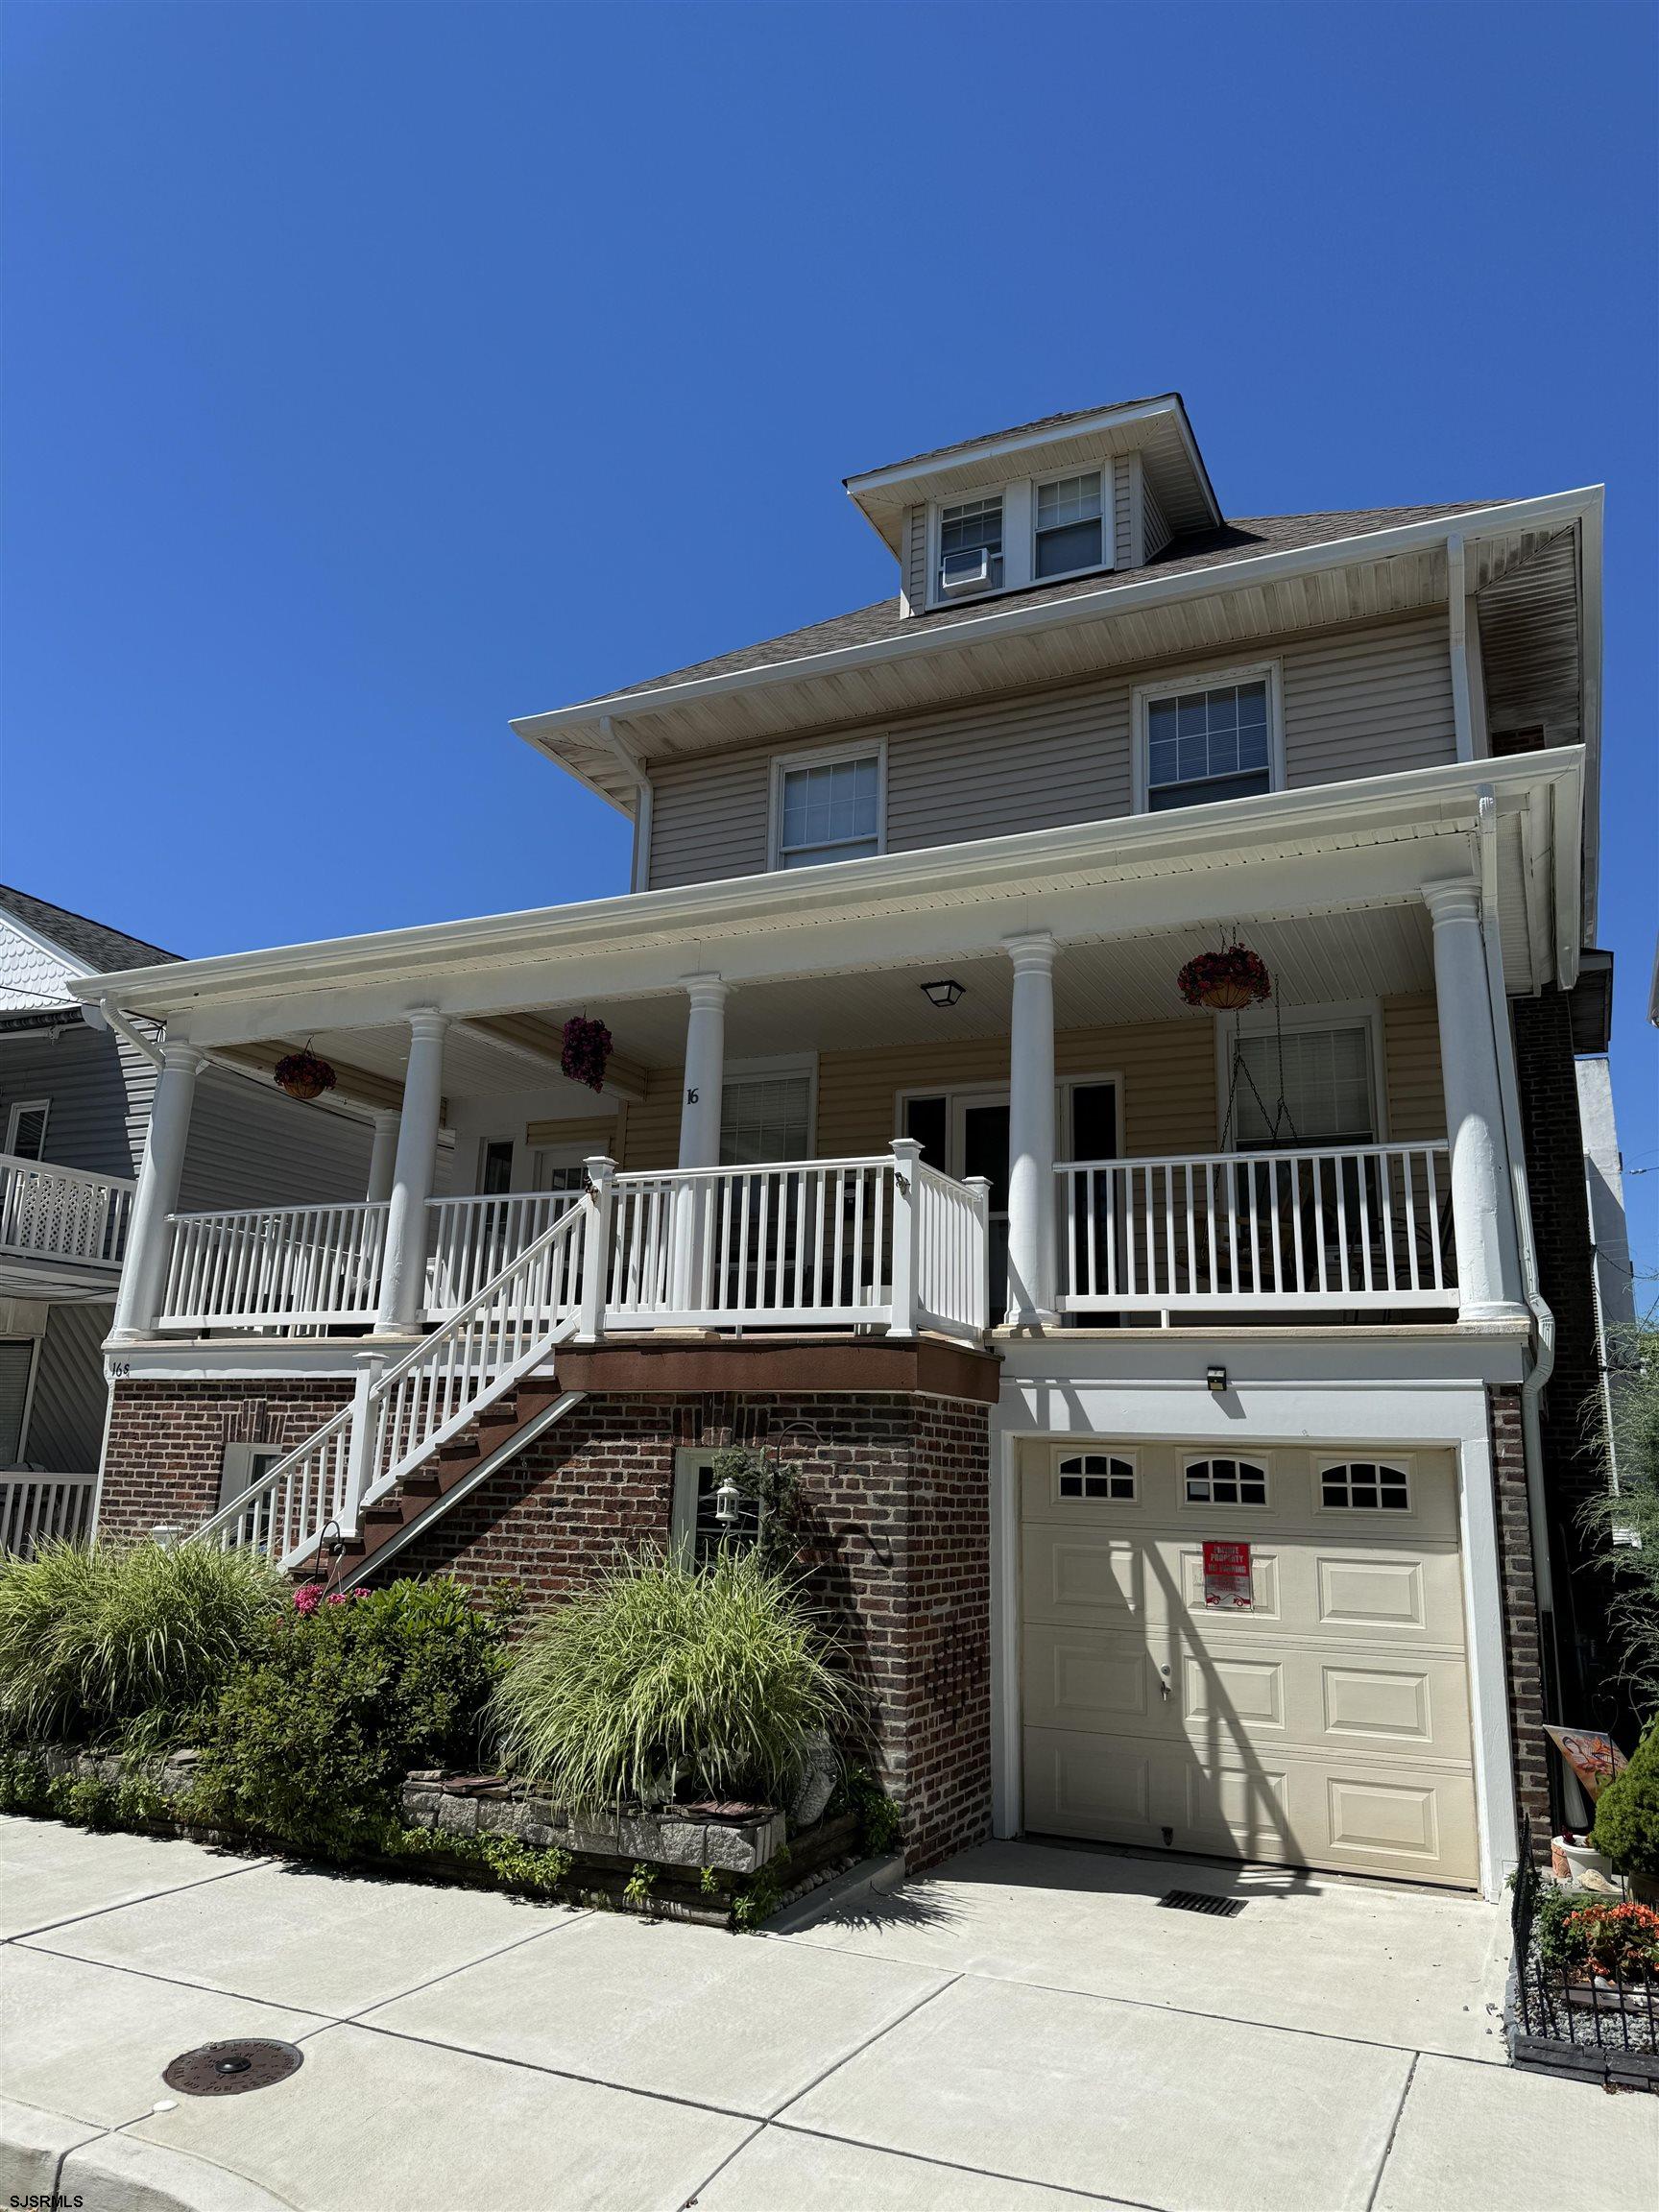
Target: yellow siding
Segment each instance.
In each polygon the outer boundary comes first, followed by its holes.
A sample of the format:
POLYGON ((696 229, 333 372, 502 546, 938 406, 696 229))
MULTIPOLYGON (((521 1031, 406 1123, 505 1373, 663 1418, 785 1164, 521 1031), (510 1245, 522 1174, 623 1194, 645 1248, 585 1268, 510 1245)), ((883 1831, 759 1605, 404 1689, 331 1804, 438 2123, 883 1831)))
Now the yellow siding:
POLYGON ((1444 1139, 1446 1131, 1436 1005, 1432 993, 1386 998, 1382 1003, 1388 1133, 1391 1141, 1409 1142, 1444 1139))

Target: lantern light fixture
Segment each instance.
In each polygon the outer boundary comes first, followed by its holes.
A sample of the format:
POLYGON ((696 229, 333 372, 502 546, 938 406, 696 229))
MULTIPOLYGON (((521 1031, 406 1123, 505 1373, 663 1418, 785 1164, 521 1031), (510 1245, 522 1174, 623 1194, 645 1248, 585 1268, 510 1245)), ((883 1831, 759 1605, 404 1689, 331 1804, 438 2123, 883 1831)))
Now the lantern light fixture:
POLYGON ((716 1518, 725 1528, 734 1527, 740 1518, 743 1503, 743 1493, 739 1484, 729 1475, 717 1487, 714 1501, 716 1518))
POLYGON ((965 994, 965 986, 952 977, 923 982, 921 986, 922 990, 935 1007, 946 1008, 953 1006, 965 994))

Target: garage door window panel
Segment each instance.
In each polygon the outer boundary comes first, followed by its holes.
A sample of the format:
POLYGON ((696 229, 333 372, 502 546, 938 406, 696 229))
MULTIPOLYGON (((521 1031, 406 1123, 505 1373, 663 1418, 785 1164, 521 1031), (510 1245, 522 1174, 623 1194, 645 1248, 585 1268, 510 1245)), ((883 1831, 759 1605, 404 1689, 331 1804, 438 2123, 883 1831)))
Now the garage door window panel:
POLYGON ((1403 1465, 1379 1461, 1352 1461, 1323 1467, 1320 1477, 1320 1502, 1324 1509, 1407 1512, 1411 1511, 1408 1472, 1403 1465))
POLYGON ((1057 1455, 1055 1495, 1060 1502, 1134 1503, 1137 1497, 1136 1470, 1132 1460, 1114 1455, 1094 1453, 1070 1454, 1057 1455))
POLYGON ((1219 1457, 1189 1461, 1185 1473, 1184 1494, 1187 1503, 1264 1507, 1268 1503, 1268 1477, 1265 1465, 1252 1460, 1219 1457))

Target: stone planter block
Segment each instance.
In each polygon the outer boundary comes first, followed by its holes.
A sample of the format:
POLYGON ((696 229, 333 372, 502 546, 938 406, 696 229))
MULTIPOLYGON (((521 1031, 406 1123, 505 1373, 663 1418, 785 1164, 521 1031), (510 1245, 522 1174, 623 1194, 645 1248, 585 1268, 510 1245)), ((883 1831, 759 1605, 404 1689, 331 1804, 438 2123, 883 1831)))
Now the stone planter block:
POLYGON ((444 1794, 435 1808, 433 1825, 441 1833, 469 1836, 477 1832, 479 1807, 472 1798, 444 1794))

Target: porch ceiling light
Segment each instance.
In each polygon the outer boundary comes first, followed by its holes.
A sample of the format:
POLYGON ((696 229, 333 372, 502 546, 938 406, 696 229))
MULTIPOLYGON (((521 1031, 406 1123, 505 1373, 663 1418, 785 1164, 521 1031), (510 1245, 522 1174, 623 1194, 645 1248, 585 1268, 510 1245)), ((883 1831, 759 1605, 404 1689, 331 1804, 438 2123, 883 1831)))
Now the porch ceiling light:
POLYGON ((925 982, 920 986, 934 1007, 947 1008, 954 1005, 964 995, 966 987, 954 979, 940 979, 925 982))

